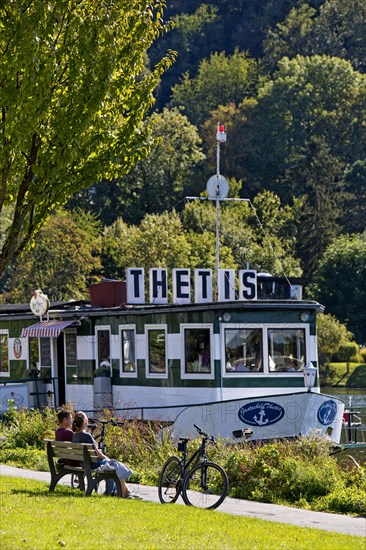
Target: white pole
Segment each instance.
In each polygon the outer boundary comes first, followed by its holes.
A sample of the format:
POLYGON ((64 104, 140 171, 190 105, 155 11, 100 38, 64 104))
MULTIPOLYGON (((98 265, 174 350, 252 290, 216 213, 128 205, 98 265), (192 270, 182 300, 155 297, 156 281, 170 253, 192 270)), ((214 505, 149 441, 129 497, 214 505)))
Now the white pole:
MULTIPOLYGON (((219 185, 216 191, 216 236, 215 259, 215 294, 216 302, 218 299, 218 288, 219 266, 219 259, 220 253, 219 246, 220 248, 219 237, 220 216, 219 185)), ((219 182, 220 170, 220 143, 221 142, 217 141, 217 179, 219 182)))
POLYGON ((218 299, 218 287, 219 265, 219 235, 220 213, 220 201, 216 199, 216 240, 215 261, 215 271, 216 287, 215 291, 216 295, 216 302, 218 299))

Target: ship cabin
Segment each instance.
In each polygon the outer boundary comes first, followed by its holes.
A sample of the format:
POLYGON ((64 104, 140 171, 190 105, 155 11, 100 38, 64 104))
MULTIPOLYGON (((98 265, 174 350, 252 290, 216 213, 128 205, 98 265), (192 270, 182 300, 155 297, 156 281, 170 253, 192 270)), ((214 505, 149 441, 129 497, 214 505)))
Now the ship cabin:
MULTIPOLYGON (((45 314, 36 316, 28 305, 0 304, 0 410, 6 410, 10 399, 18 406, 34 407, 50 403, 56 407, 72 402, 74 408, 94 412, 106 407, 137 418, 173 420, 185 405, 304 391, 304 366, 310 362, 317 369, 316 314, 324 309, 317 302, 302 299, 302 279, 277 277, 248 271, 239 272, 239 284, 233 279, 233 285, 222 285, 216 300, 212 300, 209 276, 195 273, 196 288, 191 288, 188 270, 175 270, 171 294, 167 282, 167 270, 150 270, 150 301, 145 303, 145 281, 140 279, 141 271, 130 269, 127 281, 104 280, 90 288, 90 301, 51 302, 45 314)), ((234 275, 228 269, 224 283, 234 275)))

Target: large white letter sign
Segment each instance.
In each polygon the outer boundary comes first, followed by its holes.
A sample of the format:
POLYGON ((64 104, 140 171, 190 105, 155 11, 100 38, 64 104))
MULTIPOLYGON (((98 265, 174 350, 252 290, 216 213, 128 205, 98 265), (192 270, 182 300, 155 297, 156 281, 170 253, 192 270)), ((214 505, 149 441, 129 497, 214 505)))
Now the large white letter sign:
POLYGON ((144 286, 144 268, 126 268, 127 290, 127 303, 132 304, 141 304, 145 303, 144 286))
POLYGON ((174 268, 173 271, 173 303, 180 304, 188 304, 191 302, 190 289, 190 269, 184 269, 174 268))
POLYGON ((212 302, 212 290, 213 286, 212 279, 212 269, 195 269, 194 273, 194 277, 195 295, 195 303, 203 303, 212 302))
POLYGON ((167 269, 156 268, 152 268, 149 270, 150 296, 150 303, 160 304, 164 304, 168 303, 168 294, 167 273, 167 269))
POLYGON ((239 300, 257 300, 257 272, 252 270, 239 270, 239 300))
POLYGON ((231 269, 219 269, 218 294, 218 301, 235 301, 235 270, 231 269))

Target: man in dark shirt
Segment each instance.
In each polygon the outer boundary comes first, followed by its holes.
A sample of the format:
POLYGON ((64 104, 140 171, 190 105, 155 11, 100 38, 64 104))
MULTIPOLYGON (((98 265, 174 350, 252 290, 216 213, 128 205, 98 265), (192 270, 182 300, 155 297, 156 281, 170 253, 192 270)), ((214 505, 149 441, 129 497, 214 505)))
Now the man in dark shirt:
MULTIPOLYGON (((73 421, 72 415, 70 411, 66 410, 60 410, 57 415, 58 423, 59 427, 55 430, 55 441, 67 441, 71 442, 73 438, 74 433, 71 428, 73 421)), ((65 464, 71 466, 80 466, 79 462, 74 460, 60 459, 58 464, 65 464)))
POLYGON ((55 439, 58 441, 70 441, 71 443, 74 434, 71 428, 73 420, 71 412, 67 410, 60 410, 57 415, 58 424, 59 426, 55 432, 55 439))

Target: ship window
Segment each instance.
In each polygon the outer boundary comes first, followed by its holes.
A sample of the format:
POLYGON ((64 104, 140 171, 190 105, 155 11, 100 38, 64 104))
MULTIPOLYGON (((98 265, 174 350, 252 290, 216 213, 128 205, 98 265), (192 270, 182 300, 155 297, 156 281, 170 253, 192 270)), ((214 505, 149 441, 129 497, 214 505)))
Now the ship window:
POLYGON ((166 362, 166 334, 164 329, 148 329, 148 368, 149 374, 154 374, 165 375, 167 371, 166 362))
POLYGON ((109 328, 100 328, 96 328, 97 340, 97 367, 101 366, 101 363, 104 362, 110 364, 110 332, 109 328))
POLYGON ((65 354, 66 366, 77 366, 77 337, 76 332, 72 331, 64 331, 65 345, 65 354))
POLYGON ((225 330, 225 342, 226 366, 225 368, 227 373, 238 373, 263 372, 262 332, 260 329, 239 329, 231 328, 225 330))
POLYGON ((127 374, 136 373, 136 359, 135 344, 136 338, 134 329, 121 329, 121 348, 122 355, 121 370, 121 374, 127 374))
POLYGON ((7 331, 0 331, 0 376, 9 376, 10 374, 9 353, 8 348, 8 344, 9 340, 7 331))
POLYGON ((51 343, 50 338, 39 338, 40 346, 40 359, 41 367, 51 367, 51 343))
POLYGON ((269 372, 295 372, 302 371, 306 361, 305 352, 305 329, 268 329, 268 352, 269 372))
POLYGON ((39 370, 39 338, 30 337, 28 338, 29 344, 29 369, 38 368, 39 370))
POLYGON ((185 373, 190 374, 211 373, 210 333, 210 330, 205 328, 186 328, 184 331, 185 353, 185 373))

